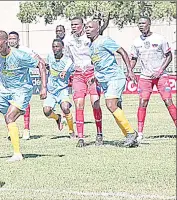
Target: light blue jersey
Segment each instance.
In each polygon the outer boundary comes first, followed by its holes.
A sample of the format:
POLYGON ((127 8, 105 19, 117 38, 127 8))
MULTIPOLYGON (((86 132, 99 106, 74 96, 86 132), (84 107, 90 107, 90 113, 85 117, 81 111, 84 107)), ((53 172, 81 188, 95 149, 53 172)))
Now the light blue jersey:
POLYGON ((10 53, 6 56, 0 56, 0 75, 3 86, 7 89, 12 89, 12 90, 20 88, 25 88, 23 87, 29 88, 27 87, 32 87, 32 83, 29 72, 29 68, 33 68, 37 66, 39 61, 33 58, 27 53, 18 49, 12 47, 10 53))
POLYGON ((49 66, 49 74, 47 88, 48 92, 56 96, 60 93, 60 91, 66 88, 68 88, 68 84, 69 78, 74 69, 72 61, 69 57, 63 56, 61 59, 57 60, 55 58, 53 52, 47 56, 47 63, 49 66), (60 78, 59 74, 63 71, 66 71, 66 75, 64 79, 60 78))
POLYGON ((115 41, 108 37, 103 36, 99 36, 95 41, 91 43, 90 48, 91 58, 94 65, 95 75, 95 76, 99 82, 106 82, 110 80, 123 79, 125 79, 125 75, 123 69, 117 64, 116 59, 114 53, 120 48, 121 48, 115 41))

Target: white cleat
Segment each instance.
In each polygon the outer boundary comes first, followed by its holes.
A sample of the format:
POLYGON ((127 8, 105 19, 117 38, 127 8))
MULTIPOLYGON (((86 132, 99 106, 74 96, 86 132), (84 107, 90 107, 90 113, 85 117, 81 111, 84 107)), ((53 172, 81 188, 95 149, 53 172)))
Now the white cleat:
POLYGON ((27 140, 31 139, 30 138, 30 130, 26 129, 24 129, 23 135, 22 139, 27 140))
POLYGON ((22 154, 14 154, 12 157, 7 160, 7 162, 14 162, 23 160, 23 158, 22 154))
POLYGON ((143 134, 139 133, 138 132, 137 142, 140 143, 142 142, 143 138, 143 134))

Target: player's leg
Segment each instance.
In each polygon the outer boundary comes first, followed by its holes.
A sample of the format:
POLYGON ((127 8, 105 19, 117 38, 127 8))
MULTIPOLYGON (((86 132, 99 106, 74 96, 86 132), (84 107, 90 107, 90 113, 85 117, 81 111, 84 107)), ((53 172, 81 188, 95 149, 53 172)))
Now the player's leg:
POLYGON ((78 139, 77 147, 83 147, 84 145, 84 114, 85 98, 87 90, 87 86, 85 82, 85 80, 82 74, 82 72, 75 72, 73 79, 73 83, 72 87, 73 93, 73 98, 75 106, 75 111, 76 127, 77 131, 78 139))
MULTIPOLYGON (((102 111, 100 106, 100 102, 101 88, 98 84, 96 80, 96 79, 92 78, 95 77, 92 75, 88 78, 91 79, 88 83, 88 90, 90 94, 90 98, 93 110, 93 112, 95 120, 96 127, 97 131, 96 142, 95 144, 97 145, 101 145, 103 144, 103 140, 102 125, 102 111)), ((93 75, 93 72, 92 73, 93 75)))
POLYGON ((118 80, 113 80, 106 83, 102 84, 105 97, 106 101, 106 105, 108 109, 113 115, 118 125, 126 138, 124 144, 125 147, 129 147, 136 146, 137 144, 136 137, 137 139, 137 134, 135 130, 134 130, 129 122, 126 117, 123 111, 118 105, 119 100, 122 99, 122 94, 125 87, 125 79, 122 79, 118 80))
POLYGON ((44 101, 43 106, 43 111, 45 116, 50 119, 54 119, 56 122, 59 130, 61 131, 63 126, 62 127, 61 120, 61 116, 60 114, 56 114, 53 110, 56 104, 56 99, 53 97, 55 96, 50 93, 47 93, 47 97, 44 101))
POLYGON ((28 108, 27 106, 24 116, 24 128, 23 137, 22 138, 26 140, 30 139, 30 104, 28 104, 28 108))
POLYGON ((27 107, 32 96, 32 87, 27 89, 21 88, 21 90, 19 90, 10 95, 8 100, 10 104, 10 105, 6 114, 5 117, 6 124, 7 124, 11 139, 12 145, 14 150, 14 154, 9 160, 10 162, 19 161, 23 159, 22 155, 20 151, 19 136, 19 131, 17 126, 16 121, 20 115, 24 114, 27 107))
POLYGON ((149 100, 152 92, 153 86, 153 80, 149 79, 145 79, 141 78, 140 77, 138 85, 139 101, 139 105, 137 113, 138 125, 138 137, 137 139, 140 143, 143 138, 143 132, 146 115, 146 112, 149 100))
POLYGON ((157 87, 160 94, 166 106, 173 121, 175 125, 176 127, 177 125, 177 111, 176 107, 173 102, 172 97, 170 85, 169 81, 169 77, 166 75, 161 77, 160 77, 158 81, 157 87))
POLYGON ((18 118, 22 113, 22 111, 18 109, 18 108, 13 105, 10 105, 7 112, 5 116, 5 120, 8 128, 11 140, 12 146, 13 146, 14 154, 14 155, 8 160, 12 162, 15 161, 19 161, 23 159, 22 155, 20 151, 19 133, 19 131, 16 123, 16 121, 18 118))
POLYGON ((68 87, 67 89, 63 89, 60 93, 60 95, 58 97, 58 102, 60 105, 61 109, 64 114, 65 115, 69 130, 69 134, 71 138, 75 138, 74 128, 73 121, 73 117, 71 112, 70 109, 72 105, 71 105, 69 97, 69 92, 68 87))

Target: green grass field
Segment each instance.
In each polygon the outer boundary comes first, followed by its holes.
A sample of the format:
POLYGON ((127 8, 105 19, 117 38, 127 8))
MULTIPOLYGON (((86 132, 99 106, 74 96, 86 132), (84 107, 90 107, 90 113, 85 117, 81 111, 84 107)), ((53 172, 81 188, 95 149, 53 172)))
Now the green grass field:
MULTIPOLYGON (((0 116, 0 182, 5 182, 4 186, 0 188, 0 200, 67 200, 143 200, 176 199, 176 140, 175 138, 176 130, 165 106, 158 95, 152 95, 148 109, 144 132, 145 136, 144 142, 137 148, 132 148, 128 149, 117 146, 118 142, 124 139, 112 116, 106 109, 103 98, 101 101, 103 112, 103 128, 105 145, 99 147, 94 145, 96 130, 92 113, 89 101, 86 102, 85 115, 85 133, 87 146, 83 148, 75 147, 78 140, 72 140, 68 138, 67 126, 60 133, 57 129, 55 121, 45 118, 42 112, 42 101, 39 100, 39 96, 33 96, 31 103, 31 140, 25 141, 21 140, 21 149, 25 158, 22 162, 9 163, 5 162, 12 153, 11 143, 7 140, 7 130, 2 116, 0 116)), ((123 106, 126 115, 133 127, 137 128, 136 115, 138 104, 138 95, 124 95, 123 106)), ((23 132, 23 116, 18 121, 20 131, 23 132)))

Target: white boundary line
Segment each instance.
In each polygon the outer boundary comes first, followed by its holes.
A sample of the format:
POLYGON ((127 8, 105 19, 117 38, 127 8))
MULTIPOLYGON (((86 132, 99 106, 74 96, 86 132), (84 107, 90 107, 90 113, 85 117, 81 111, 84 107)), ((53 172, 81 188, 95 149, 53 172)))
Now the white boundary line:
POLYGON ((170 196, 172 197, 166 196, 155 195, 137 194, 132 194, 124 192, 115 192, 117 193, 111 192, 86 192, 70 191, 62 190, 64 191, 59 190, 49 189, 16 189, 0 188, 0 197, 3 192, 22 192, 24 193, 29 192, 38 193, 42 193, 51 194, 49 193, 57 194, 74 195, 79 196, 102 197, 109 197, 107 198, 116 197, 122 197, 134 199, 145 199, 150 200, 148 199, 161 200, 176 200, 176 196, 170 196))

